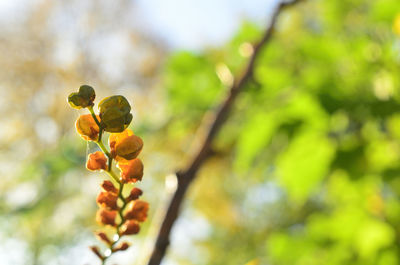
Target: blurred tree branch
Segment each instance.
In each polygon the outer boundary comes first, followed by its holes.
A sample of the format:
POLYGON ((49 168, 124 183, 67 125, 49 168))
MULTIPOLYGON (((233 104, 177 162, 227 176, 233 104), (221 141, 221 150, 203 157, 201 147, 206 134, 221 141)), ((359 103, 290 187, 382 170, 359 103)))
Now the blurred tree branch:
POLYGON ((260 41, 253 46, 254 50, 245 69, 239 78, 236 78, 225 99, 220 105, 217 111, 204 119, 202 127, 207 127, 199 149, 196 151, 194 156, 186 168, 179 170, 176 174, 178 182, 177 188, 170 202, 162 222, 152 253, 147 265, 159 265, 164 257, 167 248, 169 244, 169 238, 172 227, 178 216, 180 207, 183 201, 185 193, 190 184, 195 178, 198 171, 206 160, 212 155, 211 145, 215 137, 227 119, 231 109, 239 93, 244 89, 247 82, 253 78, 253 74, 255 63, 262 49, 268 42, 273 34, 277 19, 280 13, 287 7, 296 4, 302 0, 294 0, 290 2, 283 2, 279 3, 272 15, 270 22, 265 31, 260 41))

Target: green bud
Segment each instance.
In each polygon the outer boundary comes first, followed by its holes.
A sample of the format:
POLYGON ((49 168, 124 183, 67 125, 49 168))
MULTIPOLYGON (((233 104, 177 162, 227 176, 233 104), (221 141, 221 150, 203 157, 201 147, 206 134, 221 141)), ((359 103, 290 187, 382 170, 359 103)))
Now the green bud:
POLYGON ((101 125, 104 130, 108 132, 121 132, 125 130, 129 125, 132 120, 132 115, 130 112, 131 108, 126 98, 119 95, 108 97, 102 100, 99 104, 100 115, 101 121, 101 125))
POLYGON ((79 91, 77 92, 71 93, 68 97, 68 102, 73 108, 78 109, 85 108, 93 105, 93 102, 95 98, 95 93, 94 89, 90 86, 86 85, 82 85, 79 89, 79 91))

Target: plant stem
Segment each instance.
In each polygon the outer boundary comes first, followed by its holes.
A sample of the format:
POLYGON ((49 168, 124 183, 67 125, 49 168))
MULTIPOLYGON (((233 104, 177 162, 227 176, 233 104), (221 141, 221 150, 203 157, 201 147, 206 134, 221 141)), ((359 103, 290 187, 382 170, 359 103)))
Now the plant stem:
POLYGON ((101 125, 96 116, 93 109, 93 106, 89 106, 88 108, 97 125, 100 127, 101 127, 101 125))
POLYGON ((116 228, 118 236, 119 236, 118 239, 113 242, 111 246, 111 252, 114 245, 118 243, 121 237, 120 231, 119 230, 121 226, 122 226, 125 221, 123 214, 123 212, 127 205, 128 204, 122 194, 124 186, 124 183, 120 182, 119 194, 118 195, 121 200, 123 203, 119 211, 120 221, 116 228))
POLYGON ((119 230, 122 225, 125 221, 123 214, 123 212, 126 207, 128 203, 127 202, 123 196, 123 193, 124 183, 120 182, 118 182, 119 184, 119 191, 118 196, 119 198, 122 202, 123 203, 121 207, 118 212, 121 220, 120 221, 116 228, 116 233, 118 236, 119 237, 115 240, 113 242, 109 247, 109 249, 111 252, 110 256, 104 257, 102 265, 104 265, 106 260, 110 257, 113 252, 114 254, 114 246, 118 243, 121 238, 121 235, 119 230))
POLYGON ((112 161, 113 159, 111 155, 108 151, 104 145, 101 141, 96 141, 96 142, 99 147, 106 155, 108 159, 108 164, 107 171, 106 171, 115 181, 121 185, 120 181, 119 181, 118 177, 114 172, 112 169, 112 161))
POLYGON ((101 141, 98 141, 96 142, 97 144, 100 148, 107 156, 109 159, 112 159, 111 155, 108 151, 104 145, 101 141))
POLYGON ((93 118, 100 129, 98 139, 96 142, 99 147, 102 151, 107 156, 108 160, 108 166, 106 172, 109 176, 113 178, 119 185, 119 187, 118 198, 122 201, 122 205, 118 212, 118 213, 120 217, 120 222, 116 227, 116 233, 118 237, 109 247, 110 252, 112 253, 108 256, 103 258, 102 261, 102 265, 104 265, 109 256, 114 252, 113 250, 114 246, 118 243, 121 237, 120 231, 119 230, 125 221, 123 214, 123 212, 126 207, 128 203, 123 196, 123 193, 124 183, 120 181, 118 177, 112 169, 112 164, 113 158, 112 156, 105 146, 102 141, 102 137, 104 129, 101 126, 101 125, 96 116, 93 109, 93 106, 88 107, 88 108, 93 118))

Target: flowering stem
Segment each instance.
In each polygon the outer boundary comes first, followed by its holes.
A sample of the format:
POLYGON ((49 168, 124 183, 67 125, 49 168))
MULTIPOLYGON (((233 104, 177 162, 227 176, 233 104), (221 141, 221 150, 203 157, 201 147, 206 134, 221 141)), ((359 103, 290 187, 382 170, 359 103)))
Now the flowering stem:
MULTIPOLYGON (((103 142, 102 138, 105 132, 109 132, 122 133, 131 121, 133 115, 124 112, 131 109, 129 103, 125 97, 118 95, 109 97, 100 102, 99 106, 100 112, 113 109, 123 111, 124 118, 130 118, 128 123, 122 120, 116 122, 124 126, 121 131, 118 124, 112 124, 106 125, 107 119, 102 114, 96 115, 94 108, 95 90, 90 86, 84 85, 80 87, 78 92, 71 93, 68 97, 68 102, 73 108, 78 109, 87 108, 91 114, 81 115, 78 119, 76 125, 78 133, 86 140, 95 142, 101 151, 94 152, 87 157, 86 166, 89 170, 98 170, 105 171, 114 181, 104 180, 101 186, 104 190, 98 196, 96 200, 100 208, 97 213, 97 220, 104 225, 111 225, 115 231, 112 239, 104 232, 96 232, 97 237, 106 244, 107 251, 102 254, 99 247, 95 245, 90 247, 93 252, 100 260, 102 265, 106 264, 108 259, 113 253, 128 249, 130 245, 128 242, 121 242, 121 237, 125 235, 138 233, 140 228, 139 224, 134 221, 129 220, 125 229, 126 218, 124 216, 124 211, 132 200, 137 200, 142 193, 140 189, 132 189, 128 197, 124 197, 123 192, 124 187, 127 182, 134 182, 129 178, 125 179, 123 168, 120 168, 122 177, 116 169, 114 173, 112 164, 114 159, 119 160, 116 156, 117 152, 112 146, 108 147, 103 142)), ((132 154, 138 155, 142 148, 143 142, 138 136, 128 138, 131 141, 123 144, 129 149, 133 146, 138 150, 132 150, 132 154)), ((138 160, 128 166, 136 166, 139 174, 134 180, 141 179, 143 175, 143 166, 142 161, 138 160)), ((148 206, 148 202, 140 202, 145 206, 140 209, 140 216, 143 216, 138 221, 143 222, 147 216, 148 206)), ((131 131, 127 131, 129 134, 125 136, 130 136, 131 131)), ((117 162, 115 166, 119 166, 117 162)))
POLYGON ((119 215, 121 219, 121 221, 119 225, 117 227, 118 233, 119 235, 119 229, 122 224, 123 224, 124 220, 123 215, 123 211, 125 208, 127 204, 125 199, 122 194, 123 189, 124 185, 124 183, 120 182, 119 194, 118 195, 121 200, 123 203, 123 204, 120 209, 119 211, 119 215))
MULTIPOLYGON (((97 144, 104 153, 105 153, 111 162, 112 159, 111 154, 110 154, 104 145, 101 141, 98 141, 96 142, 97 144)), ((108 168, 111 169, 111 167, 108 168)))
MULTIPOLYGON (((102 141, 101 142, 101 138, 103 131, 103 130, 100 126, 100 130, 98 139, 96 142, 99 147, 107 157, 108 159, 108 166, 106 171, 114 180, 120 184, 120 182, 117 176, 112 170, 112 162, 113 158, 110 153, 104 145, 102 141)), ((91 111, 93 117, 97 124, 99 124, 99 123, 93 111, 93 109, 92 107, 88 109, 91 111)))
POLYGON ((112 169, 112 161, 113 159, 111 155, 108 151, 104 145, 101 141, 96 141, 96 142, 100 149, 104 152, 108 159, 108 166, 106 171, 117 183, 121 184, 119 180, 117 175, 116 175, 112 169))
MULTIPOLYGON (((118 213, 121 219, 119 223, 116 227, 116 233, 118 236, 118 238, 112 242, 109 246, 109 249, 111 253, 114 253, 114 246, 118 243, 121 238, 121 235, 119 230, 122 225, 125 221, 123 214, 123 212, 128 203, 123 196, 123 193, 124 183, 118 181, 119 185, 119 191, 118 196, 119 198, 122 202, 123 203, 118 213)), ((108 256, 104 257, 104 258, 102 261, 102 265, 104 265, 106 261, 111 255, 111 254, 108 256)), ((113 174, 113 171, 109 171, 112 172, 113 174)))
MULTIPOLYGON (((118 225, 116 227, 116 233, 118 236, 118 238, 112 242, 113 243, 109 245, 109 250, 110 250, 112 254, 114 251, 114 247, 119 241, 121 237, 120 231, 120 227, 122 226, 125 221, 123 214, 123 212, 126 207, 128 203, 127 202, 123 196, 123 193, 124 183, 120 181, 118 177, 112 169, 112 164, 113 158, 112 156, 103 143, 101 139, 103 131, 103 128, 101 128, 100 123, 97 118, 93 110, 93 107, 89 107, 89 110, 96 123, 99 127, 100 129, 98 139, 96 142, 99 147, 107 157, 108 159, 108 166, 106 171, 108 175, 114 179, 119 185, 119 187, 118 198, 122 201, 122 205, 118 212, 118 213, 120 217, 120 221, 118 225)), ((102 259, 102 265, 104 265, 109 256, 107 256, 102 259)))
POLYGON ((93 109, 93 106, 89 106, 88 109, 90 112, 96 123, 99 127, 100 129, 101 125, 96 116, 93 109))
POLYGON ((121 182, 120 185, 119 193, 118 195, 121 200, 123 203, 119 211, 119 215, 121 220, 120 221, 116 228, 118 236, 118 239, 113 242, 111 246, 111 250, 113 253, 113 248, 119 241, 121 237, 120 228, 125 221, 123 214, 123 212, 128 203, 126 201, 122 194, 123 189, 124 185, 125 184, 121 182))
POLYGON ((118 178, 112 170, 108 171, 106 171, 108 174, 110 176, 117 182, 119 183, 119 179, 118 178))
POLYGON ((98 137, 98 142, 102 142, 101 139, 102 139, 103 131, 101 127, 99 127, 100 129, 98 137))

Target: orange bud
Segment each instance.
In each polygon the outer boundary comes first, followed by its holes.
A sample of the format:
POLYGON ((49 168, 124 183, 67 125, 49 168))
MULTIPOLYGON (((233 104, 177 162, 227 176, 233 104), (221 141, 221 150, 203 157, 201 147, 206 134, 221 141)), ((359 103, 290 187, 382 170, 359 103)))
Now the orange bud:
POLYGON ((117 204, 118 196, 117 194, 108 192, 101 192, 98 196, 96 202, 102 207, 111 210, 117 210, 118 208, 117 204))
POLYGON ((126 160, 130 160, 136 158, 139 154, 143 147, 143 142, 141 138, 133 134, 132 130, 126 128, 123 132, 119 133, 112 133, 109 138, 109 142, 111 153, 115 156, 117 161, 126 160))
POLYGON ((147 213, 149 209, 149 205, 147 202, 139 200, 136 200, 130 205, 127 212, 124 217, 129 220, 135 220, 139 222, 143 222, 145 221, 147 217, 147 213))
POLYGON ((140 227, 137 221, 133 220, 127 220, 121 227, 121 235, 131 235, 136 234, 140 231, 140 227))
POLYGON ((102 170, 107 170, 107 159, 103 152, 99 151, 96 151, 96 152, 89 154, 86 166, 87 168, 88 169, 92 171, 99 170, 104 169, 102 170))
MULTIPOLYGON (((75 124, 76 129, 82 138, 89 141, 89 140, 93 141, 97 140, 97 139, 99 132, 99 128, 92 116, 91 114, 88 114, 84 115, 80 115, 75 124)), ((96 115, 97 118, 100 122, 100 117, 96 115)))
POLYGON ((127 249, 130 247, 130 244, 126 242, 124 242, 120 244, 115 248, 114 247, 113 252, 122 251, 126 250, 127 249))
POLYGON ((104 232, 97 232, 96 235, 99 239, 100 240, 101 240, 105 242, 110 245, 112 244, 112 242, 107 236, 104 232))
POLYGON ((121 178, 122 182, 127 183, 131 182, 134 183, 139 180, 139 181, 142 180, 143 174, 143 164, 140 159, 136 158, 136 159, 125 161, 127 162, 120 162, 116 165, 121 171, 121 178))
POLYGON ((90 248, 97 257, 102 260, 104 259, 103 255, 101 254, 99 248, 96 246, 91 246, 90 248))
POLYGON ((115 226, 115 219, 117 215, 117 211, 110 211, 102 208, 98 210, 96 218, 98 222, 104 225, 108 225, 115 226))
POLYGON ((126 199, 127 202, 134 201, 132 200, 137 200, 142 194, 143 193, 141 189, 134 187, 131 191, 129 196, 126 199))
POLYGON ((111 193, 116 194, 118 194, 119 190, 116 188, 115 187, 111 181, 107 180, 105 180, 101 185, 104 190, 111 193))

